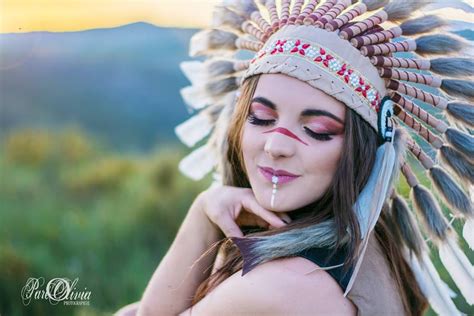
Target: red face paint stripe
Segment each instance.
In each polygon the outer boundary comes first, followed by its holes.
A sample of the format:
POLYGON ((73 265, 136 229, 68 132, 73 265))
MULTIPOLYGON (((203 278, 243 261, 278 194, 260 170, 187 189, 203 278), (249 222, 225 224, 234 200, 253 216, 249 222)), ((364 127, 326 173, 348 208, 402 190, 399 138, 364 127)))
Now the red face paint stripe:
POLYGON ((308 144, 302 140, 297 136, 287 129, 285 128, 279 127, 265 132, 263 133, 278 132, 279 132, 285 135, 295 139, 308 146, 308 144))

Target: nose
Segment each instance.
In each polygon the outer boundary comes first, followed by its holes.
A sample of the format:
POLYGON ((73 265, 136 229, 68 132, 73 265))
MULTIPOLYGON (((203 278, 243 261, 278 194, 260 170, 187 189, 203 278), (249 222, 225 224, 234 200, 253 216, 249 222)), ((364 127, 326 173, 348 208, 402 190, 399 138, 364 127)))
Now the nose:
POLYGON ((267 134, 264 149, 265 153, 266 153, 273 158, 286 157, 290 157, 295 154, 296 146, 296 140, 291 138, 290 137, 279 132, 272 132, 267 134))

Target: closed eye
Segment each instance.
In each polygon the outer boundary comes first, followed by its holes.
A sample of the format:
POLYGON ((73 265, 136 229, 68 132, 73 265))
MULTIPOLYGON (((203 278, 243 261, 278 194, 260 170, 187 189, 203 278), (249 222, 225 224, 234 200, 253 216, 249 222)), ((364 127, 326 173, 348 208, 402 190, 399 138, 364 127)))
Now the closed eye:
POLYGON ((259 126, 267 126, 272 124, 275 120, 265 120, 257 118, 253 113, 250 113, 248 117, 248 120, 251 124, 259 126))
MULTIPOLYGON (((257 118, 252 112, 248 116, 248 122, 252 124, 258 126, 268 126, 272 124, 276 121, 275 119, 267 120, 257 118)), ((331 134, 327 134, 317 133, 313 131, 307 127, 304 127, 304 132, 305 130, 306 134, 315 139, 321 141, 327 141, 332 140, 331 134)))

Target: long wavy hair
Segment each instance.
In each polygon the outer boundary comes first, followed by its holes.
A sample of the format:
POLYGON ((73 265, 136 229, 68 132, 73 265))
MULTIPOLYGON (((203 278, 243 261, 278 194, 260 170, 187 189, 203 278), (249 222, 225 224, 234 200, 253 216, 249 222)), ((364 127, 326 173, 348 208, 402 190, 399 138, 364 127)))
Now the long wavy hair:
MULTIPOLYGON (((284 227, 270 231, 263 229, 242 227, 242 231, 248 236, 267 236, 277 234, 289 230, 317 224, 329 218, 333 218, 337 228, 337 242, 336 249, 344 244, 348 252, 345 266, 352 264, 357 258, 356 254, 360 244, 360 234, 357 220, 352 207, 367 181, 375 161, 375 156, 377 148, 380 144, 376 133, 372 127, 350 108, 346 108, 344 141, 341 158, 332 181, 325 193, 316 201, 299 209, 286 213, 292 218, 292 222, 284 227), (347 242, 347 227, 352 233, 347 242)), ((241 143, 243 129, 250 110, 250 106, 260 75, 256 75, 246 79, 242 84, 240 96, 230 122, 227 139, 227 151, 223 161, 223 184, 238 187, 251 188, 245 170, 241 143)), ((427 307, 427 302, 414 278, 413 273, 404 259, 391 229, 388 224, 387 211, 383 210, 380 218, 375 228, 375 236, 383 249, 400 292, 404 307, 408 315, 421 315, 427 307)), ((200 284, 195 293, 192 304, 194 305, 224 280, 242 268, 243 264, 243 258, 238 248, 230 238, 224 238, 209 249, 206 253, 213 253, 214 248, 219 247, 218 256, 222 263, 200 284)))

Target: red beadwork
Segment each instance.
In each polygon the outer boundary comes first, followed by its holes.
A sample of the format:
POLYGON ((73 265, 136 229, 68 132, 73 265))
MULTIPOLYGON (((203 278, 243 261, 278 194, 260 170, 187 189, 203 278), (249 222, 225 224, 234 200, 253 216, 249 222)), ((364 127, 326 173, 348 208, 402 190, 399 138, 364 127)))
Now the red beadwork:
MULTIPOLYGON (((301 40, 297 39, 295 42, 293 47, 290 52, 293 53, 298 53, 306 57, 306 49, 312 46, 308 43, 306 43, 301 45, 301 40)), ((321 46, 319 50, 321 56, 318 56, 312 60, 315 62, 320 62, 322 61, 325 67, 329 67, 329 61, 335 58, 335 57, 329 54, 326 55, 326 52, 321 46)), ((341 67, 336 73, 343 78, 348 85, 350 81, 350 76, 355 70, 348 68, 348 65, 344 63, 341 67)), ((367 100, 367 91, 372 88, 369 84, 365 84, 363 77, 359 77, 359 86, 353 90, 361 93, 367 100)), ((287 40, 277 40, 270 54, 280 53, 284 53, 283 47, 287 40)), ((369 103, 378 113, 380 109, 380 97, 379 93, 375 89, 375 99, 369 103)), ((259 58, 263 57, 263 56, 268 53, 264 51, 260 53, 259 52, 258 57, 253 58, 250 62, 253 63, 259 58)))

